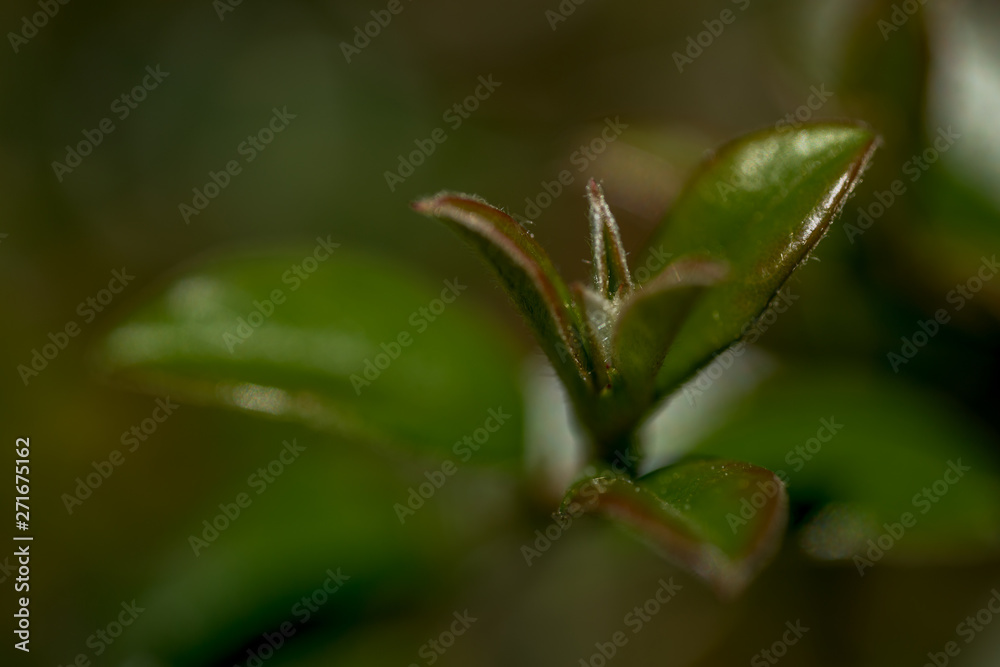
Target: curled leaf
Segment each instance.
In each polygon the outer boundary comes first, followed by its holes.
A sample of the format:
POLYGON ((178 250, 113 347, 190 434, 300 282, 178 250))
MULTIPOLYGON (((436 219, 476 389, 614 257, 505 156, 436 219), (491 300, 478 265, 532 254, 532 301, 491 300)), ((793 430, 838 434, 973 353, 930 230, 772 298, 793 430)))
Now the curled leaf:
POLYGON ((613 338, 614 365, 621 374, 628 389, 635 396, 647 397, 651 394, 656 375, 671 345, 685 318, 706 288, 716 284, 726 276, 726 267, 719 263, 695 259, 683 259, 675 262, 630 296, 621 307, 613 338))
POLYGON ((664 553, 667 558, 705 580, 724 598, 738 595, 778 550, 787 520, 788 501, 784 484, 773 472, 747 463, 704 459, 688 461, 654 471, 633 481, 620 476, 610 475, 586 479, 571 488, 561 510, 576 512, 581 504, 586 511, 599 512, 629 527, 664 553))
POLYGON ((473 196, 444 192, 432 197, 415 202, 412 207, 419 213, 442 220, 481 253, 496 273, 503 287, 530 325, 543 349, 561 377, 575 396, 585 395, 593 385, 591 362, 580 333, 584 326, 571 294, 546 253, 518 222, 502 211, 473 196))

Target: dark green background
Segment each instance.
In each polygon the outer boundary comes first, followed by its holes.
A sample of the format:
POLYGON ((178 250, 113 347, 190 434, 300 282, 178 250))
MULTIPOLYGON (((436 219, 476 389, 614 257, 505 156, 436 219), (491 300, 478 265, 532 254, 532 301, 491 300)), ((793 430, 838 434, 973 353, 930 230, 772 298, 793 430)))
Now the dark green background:
MULTIPOLYGON (((782 665, 919 665, 1000 587, 997 374, 1000 369, 1000 281, 990 283, 897 375, 885 359, 1000 247, 1000 169, 998 16, 992 3, 933 1, 884 40, 878 21, 890 19, 893 3, 872 1, 675 3, 587 0, 553 30, 544 14, 558 3, 402 0, 403 11, 348 64, 339 45, 384 2, 244 2, 220 19, 212 2, 131 3, 70 1, 18 51, 0 46, 0 290, 3 307, 0 419, 5 447, 24 435, 32 438, 32 653, 11 651, 12 582, 2 582, 2 664, 67 665, 132 598, 147 610, 94 665, 234 665, 292 615, 292 607, 339 567, 352 578, 268 665, 426 665, 417 650, 467 608, 479 619, 438 664, 576 665, 623 627, 623 616, 672 575, 684 588, 612 661, 618 665, 744 665, 799 618, 810 630, 782 665), (840 416, 848 426, 791 486, 793 529, 776 561, 739 601, 724 603, 631 538, 597 520, 581 520, 528 569, 519 550, 549 524, 555 503, 508 458, 498 469, 485 459, 461 470, 412 522, 400 527, 391 507, 441 459, 376 448, 283 422, 186 403, 70 516, 60 497, 119 445, 120 434, 151 414, 154 399, 105 380, 92 354, 110 327, 149 300, 181 266, 261 248, 311 248, 316 235, 329 235, 348 252, 398 264, 415 291, 433 297, 443 280, 459 276, 470 286, 460 305, 464 317, 506 340, 488 365, 516 379, 533 343, 477 260, 442 227, 411 212, 408 202, 443 188, 475 193, 517 215, 567 168, 574 180, 530 228, 569 279, 587 275, 583 185, 588 175, 602 178, 628 250, 638 251, 705 150, 793 114, 820 85, 834 94, 810 119, 853 118, 868 122, 885 139, 874 166, 815 256, 789 285, 801 298, 758 342, 771 375, 726 374, 722 384, 752 388, 721 413, 709 413, 698 451, 782 468, 785 452, 812 435, 823 417, 840 416), (957 456, 975 462, 976 481, 954 488, 901 546, 861 578, 851 563, 819 562, 801 552, 799 531, 829 502, 848 503, 852 517, 892 517, 957 456), (204 555, 194 559, 186 537, 246 486, 246 478, 292 438, 308 444, 309 463, 293 464, 204 555), (124 265, 136 280, 26 387, 15 370, 56 331, 124 265), (239 144, 266 124, 276 106, 297 118, 186 226, 177 208, 238 153, 239 144), (440 126, 449 137, 406 182, 390 192, 383 173, 440 126), (58 181, 51 165, 107 116, 116 127, 81 165, 58 181), (902 165, 950 125, 962 138, 913 183, 902 165), (843 230, 900 178, 907 191, 853 244, 843 230), (674 56, 726 8, 737 18, 680 73, 674 56), (110 105, 157 64, 170 75, 121 121, 110 105), (572 155, 599 133, 609 117, 629 126, 598 159, 579 172, 572 155), (475 90, 480 76, 493 76, 501 86, 455 130, 442 114, 475 90)), ((952 662, 958 666, 994 665, 1000 655, 1000 623, 994 623, 952 662)), ((433 429, 457 436, 484 417, 442 408, 433 429)), ((18 0, 0 8, 0 33, 13 32, 38 5, 18 0)), ((392 311, 405 319, 422 298, 369 300, 373 316, 392 311)), ((504 442, 516 455, 524 406, 518 412, 504 442)), ((353 287, 346 279, 308 302, 320 304, 353 287)), ((439 350, 457 344, 442 330, 425 334, 439 350)), ((835 535, 867 535, 864 521, 835 535)))

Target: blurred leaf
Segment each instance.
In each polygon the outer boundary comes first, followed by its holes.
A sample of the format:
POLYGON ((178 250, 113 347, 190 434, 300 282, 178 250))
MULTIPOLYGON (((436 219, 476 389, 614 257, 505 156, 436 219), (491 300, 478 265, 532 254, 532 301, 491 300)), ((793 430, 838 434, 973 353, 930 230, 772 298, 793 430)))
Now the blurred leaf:
MULTIPOLYGON (((368 623, 446 593, 455 586, 454 563, 471 549, 493 538, 510 516, 514 485, 503 484, 481 469, 462 469, 401 524, 394 506, 407 503, 409 489, 427 482, 419 466, 405 470, 388 466, 370 451, 327 447, 301 436, 297 443, 306 450, 264 489, 243 485, 217 499, 231 505, 238 490, 248 493, 252 502, 195 555, 187 537, 176 536, 177 548, 166 552, 151 586, 136 596, 147 610, 128 638, 128 651, 170 665, 247 663, 247 649, 255 650, 285 622, 294 630, 287 652, 294 654, 309 635, 322 634, 326 642, 353 635, 368 623), (322 590, 332 574, 347 577, 335 592, 322 590)), ((201 539, 206 529, 201 520, 218 521, 221 510, 215 503, 194 510, 188 519, 190 532, 201 539)), ((265 461, 234 463, 232 477, 246 473, 265 461)))
POLYGON ((851 114, 869 122, 884 139, 886 154, 876 178, 876 184, 891 171, 898 171, 902 162, 911 154, 924 149, 926 109, 930 60, 930 49, 924 10, 908 16, 901 27, 889 19, 899 9, 897 0, 876 0, 853 5, 850 10, 856 13, 850 35, 838 46, 843 52, 839 81, 832 85, 851 114))
MULTIPOLYGON (((893 228, 896 245, 905 253, 907 281, 900 281, 901 288, 911 291, 910 298, 923 297, 924 301, 931 304, 930 312, 941 306, 949 306, 945 297, 959 285, 964 285, 978 273, 984 258, 991 259, 1000 245, 1000 212, 994 202, 969 181, 942 164, 924 176, 915 193, 922 215, 919 219, 909 219, 905 227, 893 228)), ((972 319, 970 313, 986 311, 994 320, 1000 320, 1000 281, 990 279, 982 281, 982 291, 966 302, 970 308, 956 320, 972 319)))
POLYGON ((105 336, 98 355, 103 367, 115 378, 181 400, 228 406, 301 422, 352 439, 414 447, 417 451, 438 457, 453 455, 453 445, 483 426, 493 409, 510 415, 473 460, 477 462, 515 461, 520 454, 521 404, 517 373, 518 361, 498 327, 475 308, 459 278, 450 277, 437 286, 392 264, 338 250, 318 265, 302 262, 309 250, 212 259, 171 278, 164 287, 105 336), (291 267, 316 266, 303 280, 291 267))
POLYGON ((851 533, 837 535, 837 553, 826 554, 831 558, 845 558, 867 546, 865 541, 884 533, 884 523, 897 523, 904 512, 915 514, 917 522, 888 554, 889 558, 963 558, 995 552, 1000 545, 1000 477, 996 462, 986 455, 991 442, 967 416, 953 412, 941 398, 904 385, 864 373, 809 371, 776 373, 740 403, 694 451, 702 455, 737 456, 775 471, 786 480, 794 511, 809 513, 831 502, 852 510, 851 533), (925 501, 916 497, 930 487, 957 461, 972 468, 937 501, 925 501))
POLYGON ((443 221, 481 254, 496 273, 503 287, 533 331, 542 348, 574 397, 583 398, 592 386, 591 369, 595 363, 588 359, 581 343, 582 320, 569 290, 546 253, 519 223, 502 211, 475 197, 460 194, 440 193, 434 197, 413 203, 415 211, 443 221))
POLYGON ((770 471, 746 463, 716 460, 692 460, 656 470, 633 481, 618 476, 603 476, 584 480, 571 488, 562 506, 562 513, 574 513, 574 504, 581 502, 588 511, 599 511, 637 530, 641 536, 665 552, 667 557, 709 582, 723 596, 737 595, 778 550, 787 518, 787 497, 782 482, 770 471), (748 512, 742 506, 756 495, 763 501, 748 512))
POLYGON ((729 264, 729 279, 706 291, 682 326, 658 376, 656 385, 661 394, 668 394, 703 365, 741 336, 742 328, 762 312, 791 273, 808 256, 841 209, 868 164, 877 144, 877 138, 863 126, 851 124, 812 124, 796 130, 767 130, 739 139, 723 148, 695 174, 647 246, 680 256, 698 255, 729 264))

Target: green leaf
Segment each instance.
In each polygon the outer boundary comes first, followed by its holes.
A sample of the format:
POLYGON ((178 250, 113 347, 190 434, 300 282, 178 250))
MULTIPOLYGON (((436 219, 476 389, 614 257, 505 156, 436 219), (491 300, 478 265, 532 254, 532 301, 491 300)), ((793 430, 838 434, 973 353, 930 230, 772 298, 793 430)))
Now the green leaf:
POLYGON ((772 470, 786 480, 791 501, 797 513, 808 517, 803 538, 806 551, 822 559, 849 559, 868 550, 867 539, 876 539, 907 511, 916 517, 916 524, 886 552, 886 560, 936 562, 963 561, 971 557, 992 556, 1000 552, 1000 470, 991 451, 996 448, 992 436, 942 396, 865 371, 801 368, 777 373, 744 398, 726 416, 715 419, 715 427, 693 451, 700 456, 736 456, 772 470), (939 483, 937 489, 946 491, 935 501, 917 497, 925 488, 931 489, 958 460, 969 469, 953 484, 939 483), (838 521, 815 522, 816 513, 828 506, 840 508, 838 521))
MULTIPOLYGON (((169 665, 234 664, 224 659, 258 646, 264 633, 289 622, 296 631, 290 645, 301 648, 307 624, 332 640, 362 632, 369 622, 379 623, 388 609, 394 613, 447 594, 454 586, 454 563, 471 550, 489 544, 508 516, 514 501, 514 484, 499 481, 482 469, 461 469, 401 524, 396 506, 407 507, 409 490, 427 482, 422 466, 395 466, 369 451, 324 446, 321 438, 299 433, 297 441, 306 451, 260 494, 247 486, 246 476, 280 451, 280 438, 265 447, 255 442, 244 461, 234 454, 230 468, 217 474, 227 491, 212 489, 200 505, 183 513, 178 526, 159 538, 167 548, 140 570, 151 579, 136 595, 148 612, 127 639, 132 653, 169 665), (253 500, 195 556, 189 535, 203 539, 204 523, 220 514, 219 502, 231 503, 240 490, 253 500), (335 592, 313 599, 311 609, 301 600, 312 597, 329 579, 330 571, 349 577, 335 592)), ((269 428, 271 432, 290 427, 282 425, 269 428)))
POLYGON ((613 339, 615 367, 622 375, 628 390, 637 399, 649 399, 657 373, 675 336, 689 311, 706 288, 717 283, 724 278, 727 269, 721 264, 683 258, 675 262, 640 289, 630 295, 621 307, 613 339))
MULTIPOLYGON (((579 282, 575 281, 568 286, 579 313, 583 314, 586 324, 580 332, 584 347, 592 361, 592 369, 595 390, 599 393, 610 387, 611 360, 610 345, 610 335, 615 315, 614 305, 603 296, 579 282)), ((586 405, 585 401, 578 401, 578 405, 586 405)), ((589 411, 584 407, 584 413, 589 411)))
POLYGON ((495 271, 503 287, 533 330, 539 343, 558 373, 575 397, 581 398, 587 395, 593 385, 591 370, 593 364, 583 346, 581 334, 583 323, 570 292, 546 253, 518 222, 502 211, 473 196, 445 192, 414 203, 413 208, 422 214, 442 220, 480 253, 495 271))
POLYGON ((657 389, 666 395, 741 336, 742 328, 762 313, 795 268, 803 263, 841 209, 868 164, 877 144, 877 138, 862 125, 846 124, 809 124, 795 130, 768 130, 749 135, 724 147, 694 175, 647 246, 680 256, 701 256, 726 263, 730 269, 728 280, 706 291, 682 326, 657 377, 657 389))
POLYGON ((639 535, 663 551, 668 558, 709 582, 721 596, 737 595, 778 550, 787 520, 787 497, 782 481, 769 471, 746 463, 720 460, 692 460, 656 470, 634 481, 611 475, 587 479, 572 487, 562 505, 562 512, 578 513, 580 503, 586 511, 600 512, 636 530, 639 535))
POLYGON ((111 377, 144 390, 190 402, 231 407, 305 423, 350 440, 394 445, 437 457, 452 457, 455 444, 484 426, 492 409, 510 416, 474 457, 475 462, 516 461, 520 451, 521 399, 518 384, 519 360, 498 326, 483 316, 459 278, 449 276, 436 284, 387 262, 336 249, 327 260, 314 264, 310 249, 211 259, 170 279, 142 306, 113 328, 100 344, 98 361, 111 377), (305 273, 304 266, 314 266, 314 273, 305 273))
POLYGON ((587 195, 589 199, 593 258, 593 274, 595 290, 604 298, 611 300, 622 294, 629 292, 632 288, 633 284, 618 226, 605 199, 602 187, 592 178, 587 184, 587 195))

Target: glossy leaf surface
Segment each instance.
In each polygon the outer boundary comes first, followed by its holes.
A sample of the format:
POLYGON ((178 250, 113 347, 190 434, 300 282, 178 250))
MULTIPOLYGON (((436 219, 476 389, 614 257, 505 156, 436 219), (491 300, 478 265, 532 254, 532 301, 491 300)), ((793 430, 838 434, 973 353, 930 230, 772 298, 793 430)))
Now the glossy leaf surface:
POLYGON ((706 292, 684 323, 658 375, 657 386, 662 395, 668 393, 741 336, 742 328, 760 315, 795 268, 805 260, 839 212, 869 162, 878 140, 866 127, 850 124, 813 124, 794 130, 769 130, 750 135, 725 146, 694 175, 647 246, 677 256, 697 255, 726 263, 731 269, 727 280, 706 292))

